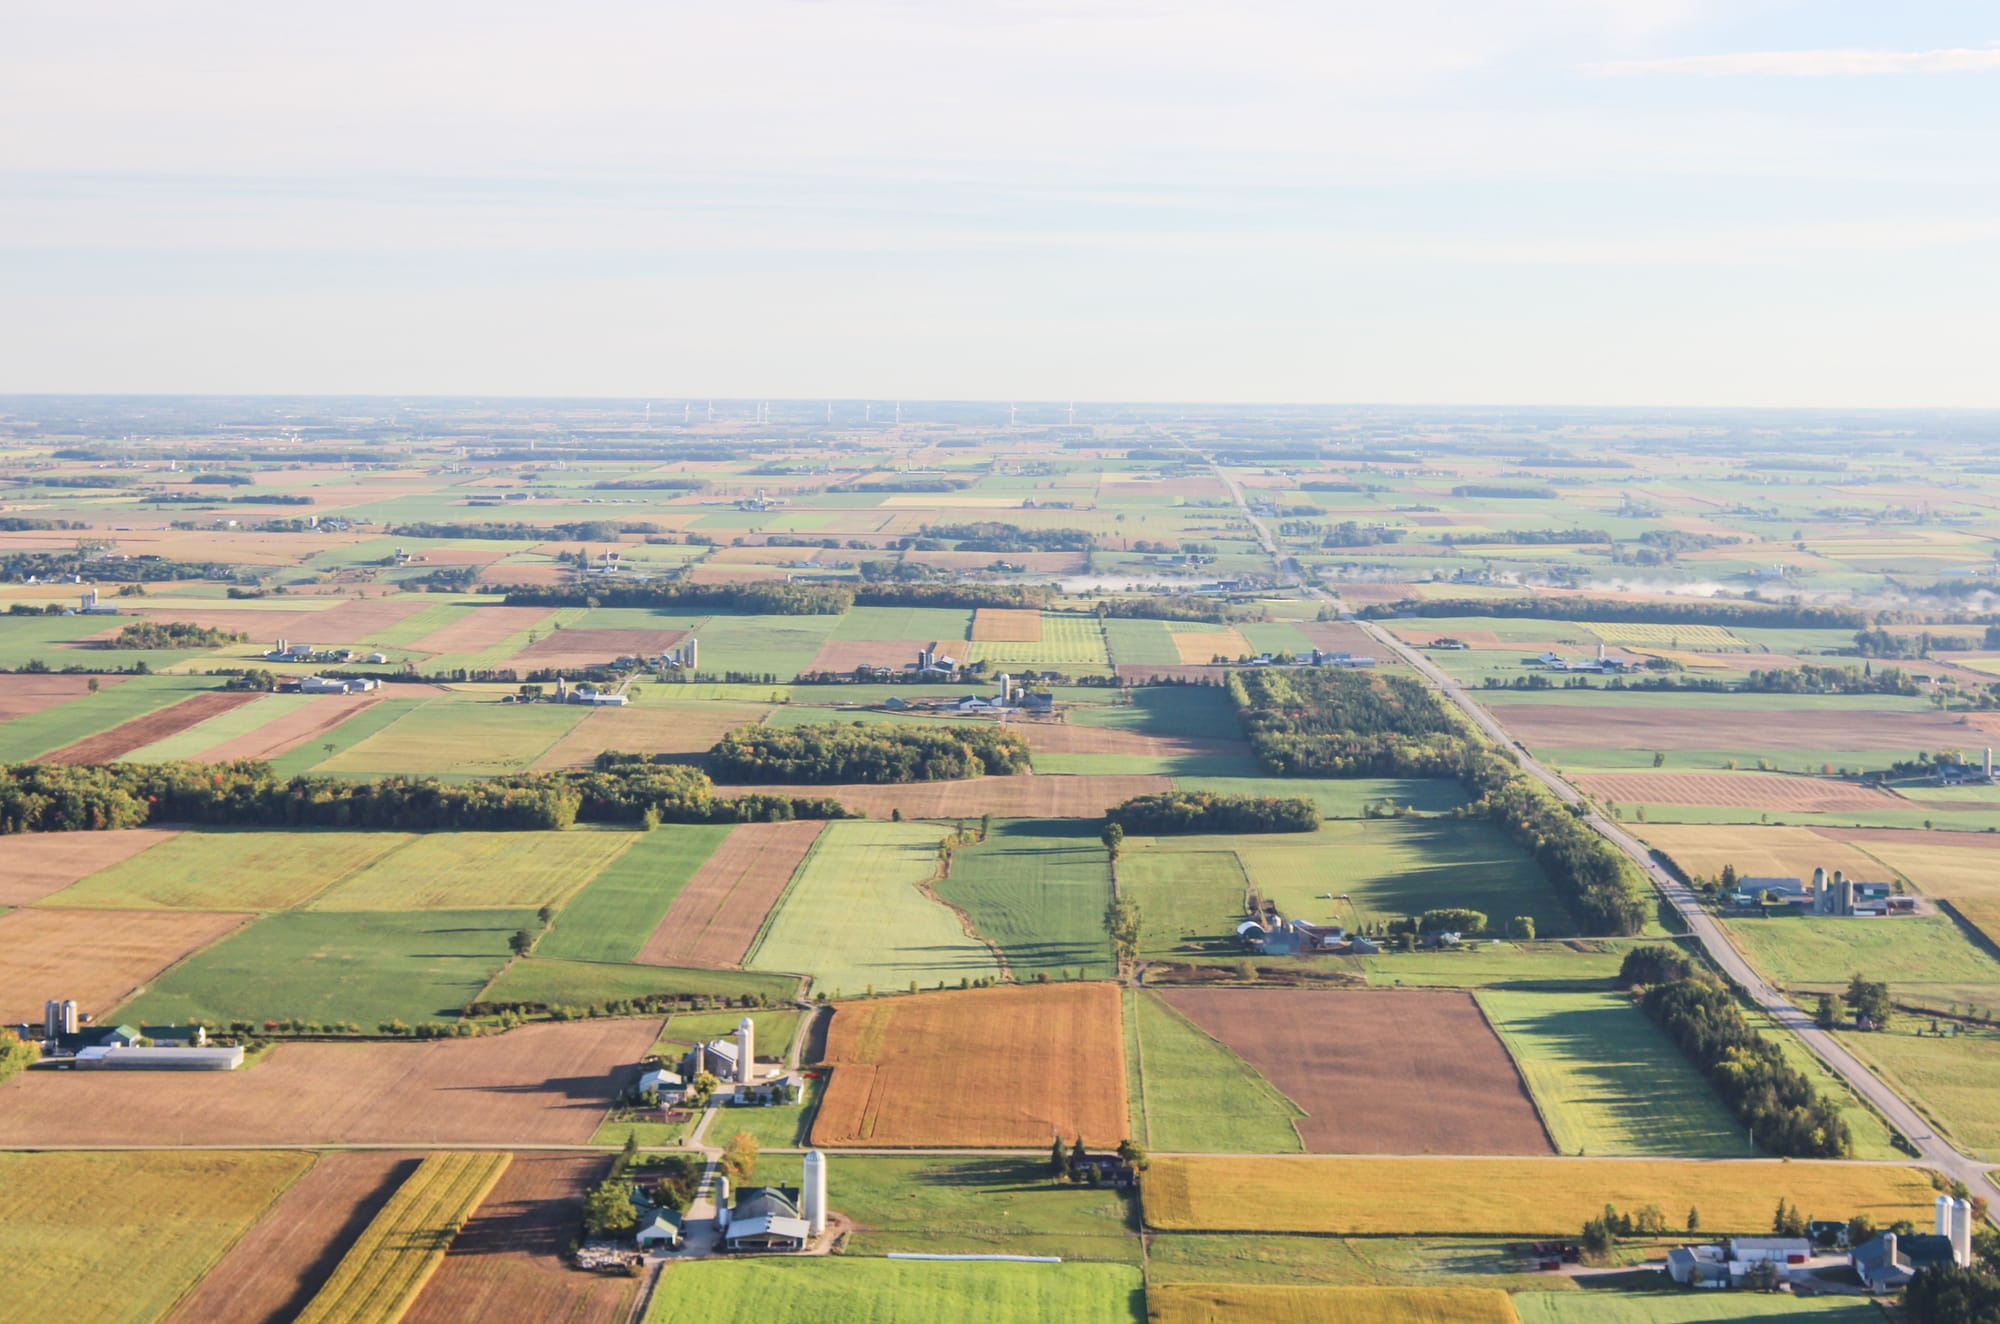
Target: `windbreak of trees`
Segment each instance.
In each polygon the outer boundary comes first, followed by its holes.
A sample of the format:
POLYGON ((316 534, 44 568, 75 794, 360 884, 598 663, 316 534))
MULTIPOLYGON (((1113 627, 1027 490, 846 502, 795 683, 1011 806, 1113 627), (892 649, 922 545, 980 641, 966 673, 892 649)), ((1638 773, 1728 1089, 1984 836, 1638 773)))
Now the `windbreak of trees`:
POLYGON ((248 634, 182 622, 163 622, 143 621, 124 626, 116 637, 104 644, 107 648, 129 650, 215 648, 248 640, 248 634))
POLYGON ((1107 810, 1107 819, 1128 834, 1155 835, 1198 833, 1248 833, 1313 832, 1321 825, 1321 814, 1315 802, 1302 798, 1177 791, 1137 796, 1107 810))
POLYGON ((426 521, 408 522, 390 527, 387 532, 393 536, 447 540, 563 541, 616 541, 621 533, 657 533, 663 531, 657 523, 598 520, 538 525, 519 522, 484 521, 439 523, 426 521))
POLYGON ((753 724, 728 732, 708 753, 708 767, 717 778, 727 782, 868 783, 880 784, 962 779, 988 774, 1004 775, 1027 770, 1030 750, 1023 736, 997 727, 858 722, 846 725, 827 723, 784 728, 753 724))
POLYGON ((1761 1147, 1776 1155, 1801 1158, 1842 1158, 1852 1154, 1852 1133, 1833 1105, 1820 1096, 1809 1078, 1786 1063, 1780 1048, 1747 1024, 1731 991, 1675 950, 1657 947, 1638 947, 1628 954, 1621 968, 1620 985, 1645 988, 1639 1005, 1708 1079, 1715 1091, 1761 1147))
POLYGON ((654 580, 634 583, 536 587, 515 586, 505 593, 503 604, 533 606, 682 607, 693 606, 712 611, 786 615, 842 615, 854 602, 854 594, 842 587, 813 583, 756 582, 737 584, 697 584, 674 580, 654 580))
POLYGON ((1514 600, 1410 599, 1364 607, 1358 614, 1372 619, 1403 616, 1428 617, 1476 616, 1658 624, 1705 624, 1727 627, 1864 629, 1869 623, 1867 614, 1856 608, 1706 599, 1702 600, 1630 602, 1579 597, 1523 597, 1514 600))
POLYGON ((1438 541, 1445 545, 1469 544, 1558 545, 1614 542, 1613 536, 1603 529, 1565 528, 1534 529, 1488 530, 1476 533, 1442 535, 1438 541))
POLYGON ((402 830, 561 830, 577 822, 653 825, 664 822, 723 823, 848 817, 836 801, 769 795, 718 797, 709 778, 696 768, 636 762, 576 771, 522 774, 467 783, 442 783, 430 778, 394 777, 363 781, 305 776, 282 780, 263 762, 247 760, 218 764, 187 763, 83 765, 0 764, 0 833, 125 829, 153 822, 182 822, 213 826, 326 827, 402 830))
POLYGON ((1876 671, 1850 666, 1843 667, 1802 664, 1795 667, 1751 671, 1743 682, 1743 690, 1759 692, 1814 694, 1878 694, 1913 696, 1921 693, 1920 687, 1901 669, 1889 666, 1876 671))
POLYGON ((1089 551, 1093 545, 1093 535, 1086 530, 1071 528, 1025 529, 1013 524, 994 521, 978 521, 968 523, 932 525, 924 527, 923 536, 957 543, 960 550, 1002 553, 1015 553, 1037 551, 1089 551))

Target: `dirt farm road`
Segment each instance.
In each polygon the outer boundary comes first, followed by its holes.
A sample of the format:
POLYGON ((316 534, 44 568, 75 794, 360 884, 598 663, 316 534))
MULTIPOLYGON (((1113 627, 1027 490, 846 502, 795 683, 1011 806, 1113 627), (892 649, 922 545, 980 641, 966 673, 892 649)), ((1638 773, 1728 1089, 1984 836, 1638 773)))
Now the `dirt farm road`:
MULTIPOLYGON (((1767 981, 1744 958, 1688 888, 1657 863, 1643 843, 1586 804, 1584 821, 1636 862, 1701 943, 1712 961, 1782 1028, 1796 1035, 1918 1151, 1918 1161, 1978 1191, 1987 1189, 1988 1165, 1962 1154, 1892 1088, 1767 981)), ((1566 804, 1582 804, 1578 791, 1530 756, 1492 712, 1478 703, 1461 685, 1421 653, 1372 622, 1358 619, 1354 622, 1422 676, 1502 748, 1510 751, 1520 766, 1566 804)), ((1222 481, 1284 580, 1331 604, 1338 600, 1302 575, 1296 562, 1283 556, 1265 524, 1254 513, 1235 478, 1210 455, 1201 456, 1222 481)))

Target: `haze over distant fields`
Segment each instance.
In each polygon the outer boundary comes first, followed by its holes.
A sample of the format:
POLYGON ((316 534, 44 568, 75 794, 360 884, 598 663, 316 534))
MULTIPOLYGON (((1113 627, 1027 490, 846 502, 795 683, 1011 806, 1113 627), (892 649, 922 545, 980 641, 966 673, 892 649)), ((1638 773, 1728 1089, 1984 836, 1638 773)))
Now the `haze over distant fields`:
POLYGON ((5 3, 0 99, 0 391, 446 393, 1828 405, 2000 406, 1991 330, 2000 284, 2000 12, 1973 0, 1566 0, 1139 4, 1134 0, 1045 0, 987 5, 739 0, 729 4, 124 5, 5 3))

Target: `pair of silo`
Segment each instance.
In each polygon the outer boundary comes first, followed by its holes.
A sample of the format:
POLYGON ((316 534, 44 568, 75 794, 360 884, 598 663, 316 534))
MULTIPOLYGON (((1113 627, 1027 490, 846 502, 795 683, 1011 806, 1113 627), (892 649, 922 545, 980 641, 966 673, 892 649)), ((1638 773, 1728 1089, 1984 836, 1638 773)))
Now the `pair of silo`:
POLYGON ((1961 1267, 1970 1265, 1972 1256, 1973 1209, 1969 1200, 1957 1199, 1947 1195, 1939 1195, 1935 1202, 1935 1235, 1950 1239, 1953 1261, 1961 1267))

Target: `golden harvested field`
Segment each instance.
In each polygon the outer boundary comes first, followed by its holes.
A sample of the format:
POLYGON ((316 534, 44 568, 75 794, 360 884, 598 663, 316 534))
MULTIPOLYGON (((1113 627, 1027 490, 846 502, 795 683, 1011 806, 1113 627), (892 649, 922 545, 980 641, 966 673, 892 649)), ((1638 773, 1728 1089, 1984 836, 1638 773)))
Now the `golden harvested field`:
POLYGON ((430 1154, 388 1200, 305 1309, 298 1315, 294 1324, 396 1324, 443 1260, 449 1245, 512 1160, 509 1153, 456 1152, 430 1154))
POLYGON ((173 838, 175 829, 138 828, 108 831, 38 833, 11 835, 0 849, 0 906, 26 906, 80 880, 173 838))
MULTIPOLYGON (((1909 879, 1920 893, 1962 901, 2000 900, 2000 834, 1887 829, 1827 829, 1827 833, 1909 879)), ((1879 878, 1887 871, 1878 865, 1862 876, 1879 878)))
POLYGON ((1142 1183, 1146 1224, 1160 1230, 1369 1235, 1568 1236, 1608 1203, 1633 1211, 1650 1203, 1678 1213, 1698 1206, 1704 1234, 1766 1233, 1778 1198, 1792 1201, 1810 1217, 1834 1218, 1866 1213, 1880 1226, 1908 1217, 1922 1223, 1936 1194, 1924 1174, 1912 1168, 1873 1164, 1768 1160, 1712 1160, 1346 1158, 1240 1156, 1155 1158, 1142 1183))
POLYGON ((117 1324, 147 1324, 160 1318, 312 1164, 311 1154, 291 1152, 182 1152, 0 1154, 0 1252, 7 1260, 5 1296, 0 1298, 0 1317, 23 1321, 89 1320, 117 1324))
POLYGON ((1946 902, 1964 922, 1972 927, 1991 944, 2000 947, 2000 897, 1983 896, 1976 898, 1961 898, 1946 902))
POLYGON ((286 1324, 312 1299, 357 1237, 417 1166, 419 1156, 375 1151, 322 1154, 309 1173, 292 1185, 271 1209, 174 1308, 169 1324, 210 1324, 221 1319, 240 1324, 286 1324))
POLYGON ((1173 631, 1171 637, 1182 663, 1193 665, 1210 664, 1217 655, 1232 661, 1245 656, 1254 655, 1256 651, 1238 630, 1230 628, 1225 630, 1203 631, 1173 631))
POLYGON ((1747 650, 1751 646, 1724 627, 1708 625, 1592 622, 1580 625, 1582 629, 1609 644, 1654 646, 1699 651, 1747 650))
POLYGON ((1739 875, 1766 877, 1794 877, 1809 880, 1815 867, 1844 871, 1849 877, 1873 878, 1884 872, 1876 861, 1854 847, 1811 828, 1792 826, 1646 824, 1631 824, 1630 828, 1649 845, 1665 852, 1690 876, 1717 877, 1725 865, 1733 865, 1739 875))
POLYGON ((652 702, 656 688, 628 707, 592 711, 532 764, 535 771, 589 766, 598 754, 609 751, 634 753, 686 755, 689 760, 708 751, 725 732, 741 726, 760 723, 772 710, 772 705, 706 701, 695 703, 652 702))
POLYGON ((84 1013, 101 1016, 126 1001, 132 992, 185 955, 224 936, 251 918, 245 914, 162 911, 133 912, 31 908, 0 914, 0 949, 7 953, 0 965, 0 1023, 41 1022, 44 1002, 50 997, 73 998, 84 1013))
POLYGON ((1042 638, 1043 625, 1041 613, 1034 609, 1007 609, 982 607, 977 609, 971 629, 970 640, 982 642, 1039 642, 1042 638))
POLYGON ((1575 784, 1590 794, 1614 803, 1738 807, 1801 812, 1877 811, 1909 807, 1907 802, 1890 793, 1850 783, 1776 774, 1723 772, 1719 773, 1600 773, 1575 776, 1575 784))
POLYGON ((1148 1324, 1247 1324, 1251 1321, 1284 1321, 1288 1324, 1506 1324, 1519 1324, 1510 1296, 1505 1291, 1489 1288, 1402 1287, 1245 1284, 1221 1285, 1155 1284, 1146 1289, 1148 1324))
POLYGON ((531 1025, 505 1034, 421 1043, 286 1043, 250 1069, 234 1072, 23 1072, 0 1087, 0 1144, 150 1145, 165 1139, 188 1144, 367 1143, 414 1146, 433 1144, 586 1144, 636 1063, 655 1041, 663 1023, 658 1017, 531 1025))
POLYGON ((1104 1147, 1124 1137, 1128 1123, 1119 989, 1109 983, 1067 983, 928 993, 836 1005, 823 1059, 833 1072, 811 1135, 815 1146, 1045 1146, 1057 1135, 1104 1147))
POLYGON ((310 908, 318 910, 355 911, 532 907, 561 902, 591 879, 638 838, 631 832, 570 831, 566 832, 442 832, 425 834, 332 887, 310 908))
POLYGON ((636 959, 643 964, 695 967, 739 967, 772 905, 779 899, 795 870, 825 827, 822 821, 797 821, 787 823, 738 825, 685 885, 636 959))
POLYGON ((887 819, 899 807, 906 818, 975 818, 989 812, 997 818, 1100 817, 1112 806, 1134 797, 1173 790, 1171 777, 1144 775, 1082 776, 1016 774, 1008 776, 890 785, 768 785, 716 788, 719 795, 765 792, 792 796, 834 798, 851 810, 876 818, 887 819))

